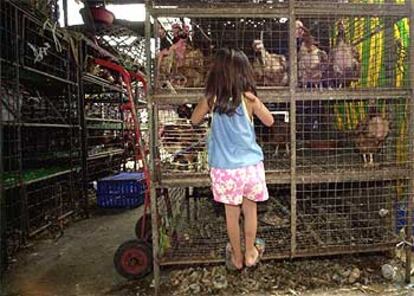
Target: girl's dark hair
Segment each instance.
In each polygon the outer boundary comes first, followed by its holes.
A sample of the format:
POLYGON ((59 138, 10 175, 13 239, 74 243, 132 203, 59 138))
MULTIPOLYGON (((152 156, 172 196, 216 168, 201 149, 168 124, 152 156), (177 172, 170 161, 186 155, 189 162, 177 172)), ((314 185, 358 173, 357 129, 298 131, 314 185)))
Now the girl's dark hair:
POLYGON ((222 114, 233 115, 238 107, 241 103, 243 92, 250 91, 256 94, 256 86, 251 65, 246 55, 240 50, 224 48, 219 50, 216 54, 213 64, 208 75, 205 92, 210 108, 214 107, 214 111, 222 114), (216 99, 214 104, 215 97, 216 99))

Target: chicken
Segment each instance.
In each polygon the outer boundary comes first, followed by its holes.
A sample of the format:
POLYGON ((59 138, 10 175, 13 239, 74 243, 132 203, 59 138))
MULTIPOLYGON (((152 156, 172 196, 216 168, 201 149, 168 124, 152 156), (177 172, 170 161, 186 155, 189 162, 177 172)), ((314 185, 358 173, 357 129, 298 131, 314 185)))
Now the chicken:
POLYGON ((389 133, 390 125, 389 121, 385 119, 380 116, 374 116, 359 124, 356 131, 355 144, 357 148, 363 156, 364 167, 370 167, 374 166, 374 159, 373 155, 378 151, 384 142, 389 133), (369 155, 369 161, 367 156, 367 155, 369 155))
POLYGON ((192 114, 194 110, 194 109, 193 105, 188 104, 184 104, 177 107, 177 113, 179 117, 179 118, 183 118, 190 119, 192 114))
MULTIPOLYGON (((256 124, 256 132, 259 141, 262 145, 271 146, 274 151, 271 157, 279 157, 279 148, 282 144, 285 147, 286 155, 290 155, 290 127, 289 122, 286 122, 286 120, 282 120, 280 116, 274 116, 276 122, 272 126, 268 127, 264 127, 261 123, 256 124)), ((287 114, 287 111, 282 113, 287 114)), ((281 114, 282 112, 276 112, 281 114)))
POLYGON ((252 65, 256 81, 259 85, 268 86, 284 86, 288 84, 287 64, 285 56, 268 52, 265 48, 263 42, 260 40, 255 40, 252 44, 255 55, 255 57, 252 65))
POLYGON ((345 37, 345 31, 343 22, 338 23, 338 30, 337 43, 335 47, 330 51, 329 58, 330 62, 329 77, 334 83, 335 86, 340 88, 349 86, 350 83, 358 80, 360 76, 361 68, 358 52, 350 44, 346 42, 345 37))
POLYGON ((301 43, 302 44, 304 31, 304 27, 303 23, 299 20, 296 20, 295 25, 296 29, 295 31, 297 50, 298 52, 300 48, 301 43))
POLYGON ((199 50, 187 45, 182 64, 177 68, 177 72, 182 75, 185 79, 185 87, 199 87, 203 86, 204 82, 205 75, 204 58, 203 53, 199 50))
POLYGON ((328 56, 326 52, 317 47, 314 39, 311 35, 308 29, 303 27, 303 34, 302 36, 303 40, 300 46, 298 54, 298 81, 300 85, 305 88, 309 86, 312 88, 315 86, 319 86, 322 88, 323 77, 326 73, 328 64, 328 56))
POLYGON ((189 34, 189 27, 184 25, 182 29, 180 25, 176 24, 173 25, 174 39, 174 44, 167 49, 163 49, 159 54, 158 59, 158 81, 167 82, 172 88, 195 87, 201 87, 204 82, 205 73, 204 66, 204 56, 201 50, 191 47, 188 40, 189 34))
POLYGON ((160 141, 162 149, 164 153, 163 159, 167 160, 175 166, 182 167, 189 169, 195 168, 195 165, 198 160, 199 153, 204 150, 207 131, 206 126, 193 127, 186 119, 179 119, 173 123, 165 124, 160 131, 160 141))
MULTIPOLYGON (((184 55, 186 50, 188 35, 188 29, 187 25, 182 28, 179 24, 174 24, 173 27, 174 43, 168 48, 164 48, 159 52, 158 57, 157 74, 158 72, 158 81, 168 81, 171 75, 175 75, 177 72, 177 68, 183 65, 184 59, 184 55)), ((162 30, 159 34, 161 34, 160 37, 164 39, 162 30)))

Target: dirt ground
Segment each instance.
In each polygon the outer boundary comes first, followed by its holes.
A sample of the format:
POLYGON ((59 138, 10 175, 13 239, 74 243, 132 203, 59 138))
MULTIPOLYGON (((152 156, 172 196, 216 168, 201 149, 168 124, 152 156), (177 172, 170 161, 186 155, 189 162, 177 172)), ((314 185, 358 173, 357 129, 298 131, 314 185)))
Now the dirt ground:
MULTIPOLYGON (((14 262, 7 273, 1 286, 1 295, 20 296, 123 296, 135 296, 152 295, 151 277, 138 281, 128 281, 118 275, 113 266, 113 255, 118 246, 123 242, 134 237, 134 224, 142 212, 142 208, 132 210, 126 211, 100 211, 91 218, 73 224, 66 228, 63 236, 56 241, 51 239, 44 239, 36 241, 16 255, 14 262)), ((229 292, 229 289, 212 292, 211 295, 277 295, 334 296, 338 295, 349 296, 372 295, 397 296, 414 296, 414 290, 408 287, 378 280, 364 284, 342 285, 328 284, 325 288, 309 290, 305 289, 290 289, 286 286, 280 289, 275 288, 270 291, 264 291, 238 293, 237 291, 229 292)), ((172 274, 186 276, 186 271, 164 270, 162 276, 163 287, 160 294, 164 295, 199 295, 208 293, 202 289, 198 292, 190 292, 179 294, 181 287, 170 283, 172 274)), ((305 269, 314 263, 318 265, 319 259, 314 259, 295 264, 293 271, 302 269, 300 264, 304 264, 305 269)), ((212 268, 218 270, 223 270, 222 266, 199 268, 197 272, 210 272, 212 268)), ((277 262, 278 267, 283 268, 292 263, 277 262)), ((230 288, 231 282, 237 280, 234 275, 228 279, 230 288)), ((335 264, 340 264, 346 258, 336 259, 335 264)), ((321 261, 324 265, 329 264, 329 258, 321 261)), ((264 268, 272 264, 264 264, 264 268)), ((366 259, 356 259, 361 262, 366 259)), ((372 270, 374 274, 380 271, 372 270)), ((379 275, 372 277, 378 279, 379 275)), ((184 281, 180 284, 185 285, 184 281)))

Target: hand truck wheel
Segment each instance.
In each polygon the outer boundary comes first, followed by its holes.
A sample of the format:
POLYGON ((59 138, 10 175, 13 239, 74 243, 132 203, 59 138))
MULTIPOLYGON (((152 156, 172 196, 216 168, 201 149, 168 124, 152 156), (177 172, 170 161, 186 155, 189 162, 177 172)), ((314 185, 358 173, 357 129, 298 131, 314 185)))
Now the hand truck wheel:
POLYGON ((140 240, 128 240, 121 245, 120 245, 115 253, 114 258, 114 262, 115 268, 119 274, 128 279, 139 279, 144 277, 149 274, 152 270, 153 266, 152 253, 152 249, 150 245, 140 240))

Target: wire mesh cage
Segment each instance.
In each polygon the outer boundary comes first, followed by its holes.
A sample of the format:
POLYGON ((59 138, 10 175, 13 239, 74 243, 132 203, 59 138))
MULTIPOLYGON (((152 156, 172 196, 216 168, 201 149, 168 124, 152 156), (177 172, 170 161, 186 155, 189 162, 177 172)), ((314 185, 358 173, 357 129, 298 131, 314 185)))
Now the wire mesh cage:
POLYGON ((407 73, 408 69, 408 20, 404 18, 397 21, 392 17, 376 17, 364 16, 346 17, 339 14, 333 14, 329 17, 323 16, 318 17, 298 16, 296 23, 297 29, 296 33, 298 42, 298 86, 304 88, 360 89, 365 88, 405 88, 409 86, 407 73))
POLYGON ((101 27, 97 29, 97 35, 98 43, 103 47, 112 51, 115 55, 119 57, 121 64, 129 70, 143 70, 146 61, 145 48, 145 39, 133 30, 121 25, 113 25, 110 27, 101 27))
POLYGON ((160 41, 156 61, 156 80, 159 91, 170 91, 173 95, 175 91, 187 88, 204 87, 205 80, 211 63, 212 58, 217 50, 223 47, 241 48, 251 60, 258 86, 265 86, 282 87, 288 85, 288 66, 287 62, 288 56, 288 22, 286 18, 199 18, 188 19, 183 21, 173 18, 159 18, 158 35, 160 41))
POLYGON ((22 22, 22 28, 20 44, 19 43, 21 61, 22 65, 47 74, 52 76, 71 81, 76 81, 76 63, 73 57, 72 53, 76 54, 75 48, 70 47, 75 45, 69 42, 69 37, 64 35, 56 25, 47 21, 43 23, 25 13, 22 22))
MULTIPOLYGON (((161 261, 162 265, 220 262, 224 260, 224 248, 228 240, 224 215, 224 206, 214 202, 208 187, 186 188, 174 187, 164 191, 158 201, 160 232, 160 243, 161 261)), ((258 205, 259 220, 258 227, 258 235, 266 240, 267 245, 266 258, 281 258, 289 255, 290 249, 290 218, 290 198, 289 187, 283 186, 270 186, 269 191, 271 196, 269 201, 258 205)))
POLYGON ((197 127, 192 126, 188 119, 188 115, 191 115, 191 109, 184 104, 179 106, 164 106, 160 108, 158 112, 159 124, 159 152, 161 164, 161 172, 168 174, 181 173, 185 174, 206 173, 207 169, 206 143, 207 131, 207 123, 197 127))
POLYGON ((361 252, 372 250, 386 250, 398 243, 401 238, 397 230, 401 230, 401 225, 397 228, 397 224, 402 222, 401 206, 406 203, 408 186, 407 180, 398 180, 344 182, 302 185, 298 185, 297 210, 297 231, 296 236, 297 252, 309 255, 324 253, 361 252))
POLYGON ((47 229, 61 229, 63 219, 78 210, 82 193, 80 185, 81 159, 81 136, 76 63, 71 57, 69 42, 60 30, 48 21, 43 23, 19 3, 2 0, 0 8, 1 19, 0 24, 1 38, 0 63, 0 103, 1 149, 2 212, 5 216, 5 232, 1 238, 7 240, 7 255, 11 256, 29 237, 47 229))
POLYGON ((247 8, 254 1, 225 1, 153 1, 156 44, 153 87, 155 103, 153 141, 155 169, 159 170, 156 186, 170 191, 168 203, 164 192, 156 197, 160 216, 153 228, 158 225, 160 265, 222 262, 227 239, 222 206, 213 202, 209 186, 208 167, 199 163, 206 160, 206 146, 204 134, 209 125, 209 114, 197 131, 188 121, 196 103, 202 96, 206 77, 216 50, 222 47, 239 48, 246 53, 255 72, 258 94, 272 113, 276 124, 268 129, 257 120, 255 125, 256 138, 263 150, 267 181, 271 198, 258 207, 258 236, 266 239, 266 258, 280 258, 392 250, 398 242, 411 235, 404 228, 412 209, 408 197, 412 189, 413 143, 408 135, 412 129, 413 106, 409 73, 413 66, 410 56, 408 9, 407 1, 297 1, 284 1, 255 1, 254 9, 247 8), (169 202, 173 210, 164 210, 169 202))
POLYGON ((2 61, 16 61, 18 54, 18 47, 17 40, 16 36, 18 36, 18 28, 15 24, 16 20, 18 16, 18 9, 14 6, 7 4, 4 0, 0 4, 0 28, 1 32, 0 37, 1 42, 0 46, 1 50, 0 52, 2 61))
POLYGON ((297 168, 302 173, 321 174, 331 172, 339 173, 348 172, 359 172, 363 174, 372 170, 378 173, 385 172, 396 176, 404 172, 404 168, 408 169, 409 161, 408 155, 409 147, 408 136, 406 128, 408 123, 407 109, 411 103, 409 99, 399 98, 394 99, 318 101, 303 101, 297 103, 297 168))

